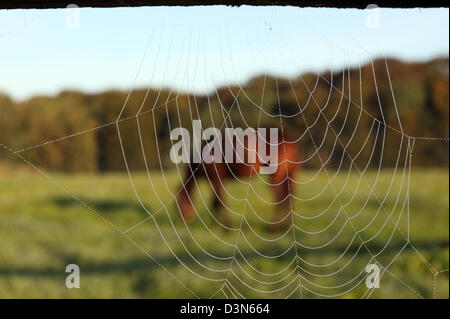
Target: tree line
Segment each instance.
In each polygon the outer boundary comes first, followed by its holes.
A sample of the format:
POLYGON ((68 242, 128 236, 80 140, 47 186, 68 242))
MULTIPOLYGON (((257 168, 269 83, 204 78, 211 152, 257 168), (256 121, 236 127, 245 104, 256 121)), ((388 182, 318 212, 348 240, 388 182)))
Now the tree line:
MULTIPOLYGON (((421 63, 410 63, 392 59, 380 59, 357 68, 346 68, 339 71, 303 74, 294 78, 285 78, 266 75, 254 77, 240 87, 236 85, 221 87, 207 95, 197 95, 163 89, 135 89, 128 97, 128 92, 113 90, 92 94, 74 91, 65 91, 55 96, 38 96, 17 103, 5 94, 0 94, 0 142, 17 151, 25 158, 38 166, 53 170, 72 172, 86 171, 95 172, 125 170, 123 153, 129 168, 139 170, 164 168, 173 166, 169 159, 171 145, 170 132, 174 127, 184 127, 191 131, 193 119, 200 119, 205 127, 278 127, 285 136, 299 140, 298 144, 306 167, 316 168, 326 165, 337 168, 353 159, 363 167, 394 166, 412 149, 413 140, 407 136, 434 137, 447 137, 449 132, 449 70, 448 57, 421 63)), ((413 144, 413 165, 448 167, 448 142, 419 141, 413 144)), ((0 157, 9 161, 21 161, 14 154, 2 151, 0 157)))

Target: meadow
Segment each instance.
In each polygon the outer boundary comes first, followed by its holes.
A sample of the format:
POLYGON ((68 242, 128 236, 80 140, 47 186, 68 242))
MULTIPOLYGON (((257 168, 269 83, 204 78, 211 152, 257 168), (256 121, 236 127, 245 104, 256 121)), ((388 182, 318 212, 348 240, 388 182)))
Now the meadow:
POLYGON ((151 171, 149 176, 144 172, 131 172, 136 194, 126 173, 86 174, 70 174, 52 173, 48 175, 59 187, 32 169, 0 169, 0 298, 151 298, 214 297, 223 298, 241 295, 248 297, 270 297, 315 298, 326 296, 344 298, 449 298, 448 262, 449 258, 449 175, 448 169, 422 169, 412 167, 409 183, 402 170, 368 171, 362 181, 353 173, 303 171, 300 181, 312 181, 305 186, 298 185, 295 195, 306 200, 321 192, 332 175, 332 185, 313 200, 295 201, 291 205, 298 214, 293 221, 301 230, 293 231, 277 241, 284 233, 272 234, 260 219, 270 220, 276 208, 263 202, 273 200, 271 190, 257 179, 251 181, 252 188, 235 181, 226 183, 227 194, 225 201, 230 210, 244 215, 230 213, 235 230, 225 231, 209 204, 212 192, 205 181, 199 182, 194 201, 198 212, 196 220, 187 228, 180 218, 171 194, 179 185, 178 171, 151 171), (382 266, 390 266, 382 274, 379 287, 368 294, 364 281, 364 268, 373 255, 382 266), (78 290, 65 287, 66 264, 78 264, 81 271, 81 286, 78 290), (301 244, 281 255, 294 241, 301 244), (325 211, 324 215, 316 218, 317 213, 325 211), (232 247, 238 242, 239 251, 232 247), (319 264, 331 267, 312 267, 319 264), (295 289, 299 282, 303 288, 295 289), (242 198, 248 198, 249 206, 242 198), (360 230, 355 238, 355 229, 360 230))

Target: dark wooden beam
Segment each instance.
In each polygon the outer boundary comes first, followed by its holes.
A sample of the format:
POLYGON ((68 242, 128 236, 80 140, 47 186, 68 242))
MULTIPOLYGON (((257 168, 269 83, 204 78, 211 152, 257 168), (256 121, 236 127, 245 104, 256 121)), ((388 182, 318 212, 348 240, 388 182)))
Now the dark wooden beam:
POLYGON ((316 1, 312 0, 134 0, 74 0, 70 1, 58 0, 0 0, 0 9, 27 9, 36 8, 40 9, 55 8, 64 8, 70 4, 75 4, 81 7, 127 7, 150 6, 183 6, 206 5, 227 5, 232 6, 251 5, 255 6, 272 5, 306 7, 325 7, 348 8, 355 8, 364 9, 370 4, 375 4, 380 7, 403 8, 408 8, 419 7, 423 8, 432 7, 448 7, 449 0, 414 0, 410 1, 402 0, 385 0, 381 1, 375 0, 369 1, 339 0, 320 0, 316 1))

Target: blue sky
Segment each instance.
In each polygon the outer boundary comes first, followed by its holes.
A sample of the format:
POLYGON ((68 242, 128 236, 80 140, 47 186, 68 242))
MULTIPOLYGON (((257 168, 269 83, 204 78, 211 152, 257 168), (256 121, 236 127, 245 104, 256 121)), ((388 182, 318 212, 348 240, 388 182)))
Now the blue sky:
POLYGON ((243 83, 252 76, 265 73, 292 76, 309 71, 322 71, 329 68, 338 69, 346 65, 357 65, 384 54, 406 60, 422 61, 449 54, 449 9, 382 9, 378 10, 310 9, 287 7, 214 7, 159 7, 98 9, 84 8, 77 10, 0 10, 0 91, 20 100, 39 94, 56 94, 65 88, 94 92, 111 88, 128 89, 132 87, 169 87, 197 92, 207 92, 224 83, 243 83))

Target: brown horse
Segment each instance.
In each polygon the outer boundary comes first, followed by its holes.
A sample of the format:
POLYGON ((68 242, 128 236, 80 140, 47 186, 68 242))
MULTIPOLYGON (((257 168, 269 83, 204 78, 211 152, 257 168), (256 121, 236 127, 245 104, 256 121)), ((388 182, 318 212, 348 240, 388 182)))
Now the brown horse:
MULTIPOLYGON (((187 165, 184 183, 179 191, 177 200, 179 208, 185 221, 189 224, 194 217, 193 203, 190 195, 194 187, 196 178, 208 178, 214 190, 213 206, 216 213, 221 213, 221 219, 225 226, 230 227, 230 221, 228 215, 223 214, 223 185, 222 181, 229 178, 240 177, 247 177, 253 174, 258 174, 260 168, 268 165, 261 162, 260 151, 259 147, 256 146, 257 160, 252 163, 248 161, 249 153, 248 143, 244 143, 244 158, 243 163, 231 163, 217 162, 207 163, 203 161, 199 163, 191 163, 187 165)), ((270 231, 276 231, 279 226, 288 227, 291 225, 292 219, 287 216, 290 212, 290 194, 293 194, 294 188, 294 184, 291 179, 295 179, 295 175, 300 166, 298 163, 300 160, 298 144, 286 139, 284 142, 281 137, 275 147, 278 155, 275 172, 269 175, 277 204, 274 220, 270 227, 270 231)), ((234 146, 233 148, 236 153, 236 142, 233 140, 234 146)), ((270 146, 266 144, 267 149, 270 146)))

